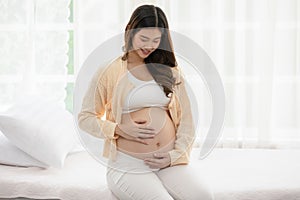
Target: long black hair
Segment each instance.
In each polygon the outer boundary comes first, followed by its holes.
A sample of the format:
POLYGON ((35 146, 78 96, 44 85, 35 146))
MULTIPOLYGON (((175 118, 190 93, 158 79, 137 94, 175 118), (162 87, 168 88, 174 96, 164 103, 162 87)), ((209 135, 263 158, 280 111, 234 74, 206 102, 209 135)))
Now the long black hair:
POLYGON ((164 13, 160 8, 153 5, 142 5, 135 9, 125 29, 125 42, 124 49, 125 53, 122 57, 122 60, 127 60, 128 56, 128 52, 132 49, 132 40, 135 34, 142 28, 156 27, 160 30, 162 34, 161 38, 160 43, 157 49, 150 54, 144 61, 148 70, 156 82, 163 87, 166 96, 173 92, 173 88, 176 84, 172 72, 171 68, 177 66, 172 43, 170 35, 168 22, 166 17, 164 13))

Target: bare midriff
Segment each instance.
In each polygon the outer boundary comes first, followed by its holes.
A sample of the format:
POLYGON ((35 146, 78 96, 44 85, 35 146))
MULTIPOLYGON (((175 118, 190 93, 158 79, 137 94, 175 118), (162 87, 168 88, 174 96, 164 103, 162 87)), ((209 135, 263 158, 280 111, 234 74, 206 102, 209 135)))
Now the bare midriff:
POLYGON ((129 123, 145 124, 152 128, 154 128, 157 132, 154 138, 148 139, 144 139, 149 144, 144 144, 139 142, 127 139, 123 137, 119 137, 117 140, 117 150, 137 158, 142 159, 152 157, 154 153, 163 152, 168 152, 174 148, 175 136, 175 130, 174 125, 171 119, 168 111, 158 107, 150 107, 148 108, 144 108, 140 110, 129 113, 122 114, 122 124, 129 123))

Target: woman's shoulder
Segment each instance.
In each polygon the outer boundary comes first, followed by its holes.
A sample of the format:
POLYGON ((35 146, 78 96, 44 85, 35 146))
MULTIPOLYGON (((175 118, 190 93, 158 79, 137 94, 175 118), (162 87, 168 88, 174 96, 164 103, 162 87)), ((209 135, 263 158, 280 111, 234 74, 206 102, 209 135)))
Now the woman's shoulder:
POLYGON ((122 60, 121 56, 120 56, 116 58, 111 61, 107 64, 105 65, 103 71, 104 69, 105 74, 109 75, 113 75, 122 70, 122 64, 123 60, 122 60))
POLYGON ((114 81, 116 76, 119 74, 118 71, 121 71, 122 65, 121 60, 121 56, 110 61, 100 64, 93 78, 93 80, 95 83, 99 83, 104 84, 111 81, 114 81))
POLYGON ((112 78, 112 77, 117 75, 122 69, 122 61, 120 57, 118 57, 114 59, 99 66, 99 71, 101 72, 98 74, 104 77, 107 77, 112 78))

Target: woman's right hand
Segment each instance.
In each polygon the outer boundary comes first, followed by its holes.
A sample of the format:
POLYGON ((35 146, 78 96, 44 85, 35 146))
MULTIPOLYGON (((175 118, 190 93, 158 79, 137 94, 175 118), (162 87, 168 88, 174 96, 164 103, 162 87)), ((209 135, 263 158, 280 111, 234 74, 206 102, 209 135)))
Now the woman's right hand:
POLYGON ((153 139, 157 133, 154 128, 150 127, 145 124, 131 123, 127 123, 123 124, 118 124, 115 131, 116 133, 117 134, 129 140, 137 141, 138 142, 148 145, 146 139, 153 139))

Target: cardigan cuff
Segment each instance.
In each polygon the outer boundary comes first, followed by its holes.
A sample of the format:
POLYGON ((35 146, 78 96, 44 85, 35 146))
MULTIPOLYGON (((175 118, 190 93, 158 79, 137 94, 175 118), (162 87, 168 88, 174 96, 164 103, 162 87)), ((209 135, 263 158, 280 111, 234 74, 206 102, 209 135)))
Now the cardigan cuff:
POLYGON ((171 160, 171 162, 170 166, 181 165, 190 163, 189 162, 189 156, 187 152, 183 152, 179 150, 174 150, 176 149, 172 150, 168 152, 170 156, 171 160))

